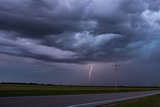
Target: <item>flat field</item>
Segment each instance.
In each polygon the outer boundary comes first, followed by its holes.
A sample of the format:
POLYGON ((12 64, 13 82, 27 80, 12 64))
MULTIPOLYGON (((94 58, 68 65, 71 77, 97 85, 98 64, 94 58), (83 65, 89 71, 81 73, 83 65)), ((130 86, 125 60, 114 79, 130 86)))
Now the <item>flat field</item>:
POLYGON ((61 95, 78 94, 91 94, 106 93, 123 92, 140 91, 155 90, 159 88, 152 88, 148 89, 146 88, 128 87, 120 87, 116 90, 115 91, 114 87, 109 87, 87 86, 71 86, 51 85, 40 85, 22 84, 0 84, 0 95, 1 97, 10 96, 37 96, 54 95, 61 95))
POLYGON ((160 94, 155 95, 146 97, 133 100, 123 102, 119 103, 111 104, 112 105, 101 106, 104 107, 160 107, 160 94))

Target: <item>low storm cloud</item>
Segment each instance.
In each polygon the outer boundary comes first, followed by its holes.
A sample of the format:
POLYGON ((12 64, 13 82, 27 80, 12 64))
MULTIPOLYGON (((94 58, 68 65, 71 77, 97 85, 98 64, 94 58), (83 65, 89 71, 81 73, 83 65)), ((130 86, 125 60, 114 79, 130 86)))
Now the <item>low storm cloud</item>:
POLYGON ((129 61, 134 60, 145 62, 145 61, 154 63, 159 64, 160 60, 160 52, 158 49, 160 45, 160 1, 156 0, 154 2, 151 0, 0 0, 0 52, 1 58, 4 54, 9 57, 11 56, 19 58, 29 58, 35 60, 47 62, 60 63, 80 64, 93 62, 98 63, 109 63, 117 60, 121 62, 129 61))

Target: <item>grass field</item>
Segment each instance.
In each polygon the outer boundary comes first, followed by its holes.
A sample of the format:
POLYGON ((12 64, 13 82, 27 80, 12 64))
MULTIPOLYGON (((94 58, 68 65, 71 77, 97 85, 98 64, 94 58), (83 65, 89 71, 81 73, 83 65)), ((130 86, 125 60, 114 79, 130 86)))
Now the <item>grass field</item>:
MULTIPOLYGON (((33 96, 50 95, 59 95, 76 94, 91 94, 102 93, 106 93, 123 92, 138 91, 142 91, 149 90, 146 88, 126 88, 122 87, 117 89, 118 90, 114 90, 114 87, 93 87, 71 86, 56 86, 42 85, 38 85, 22 84, 0 84, 0 96, 33 96)), ((150 90, 154 90, 159 88, 150 88, 150 90)))
POLYGON ((160 94, 156 95, 155 95, 142 98, 137 99, 124 102, 119 103, 106 106, 101 106, 104 107, 160 107, 160 94))

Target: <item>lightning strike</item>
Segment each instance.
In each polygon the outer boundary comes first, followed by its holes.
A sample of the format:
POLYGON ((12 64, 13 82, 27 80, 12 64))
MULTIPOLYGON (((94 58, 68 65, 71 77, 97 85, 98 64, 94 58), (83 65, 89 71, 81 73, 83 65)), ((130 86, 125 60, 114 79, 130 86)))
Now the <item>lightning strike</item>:
POLYGON ((94 67, 93 63, 90 68, 89 75, 88 82, 90 82, 90 80, 92 77, 92 72, 94 67))

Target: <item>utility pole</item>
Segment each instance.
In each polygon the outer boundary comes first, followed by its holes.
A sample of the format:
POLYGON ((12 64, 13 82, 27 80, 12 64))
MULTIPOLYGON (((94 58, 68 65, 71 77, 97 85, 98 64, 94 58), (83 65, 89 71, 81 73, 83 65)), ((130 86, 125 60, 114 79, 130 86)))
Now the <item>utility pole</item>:
POLYGON ((149 91, 149 80, 147 78, 147 88, 149 91))
POLYGON ((117 74, 120 69, 119 70, 120 66, 120 63, 119 65, 117 61, 111 66, 113 66, 113 70, 115 73, 115 85, 114 83, 115 87, 115 90, 117 90, 117 74))
POLYGON ((149 91, 149 75, 147 75, 146 80, 146 87, 149 91))

